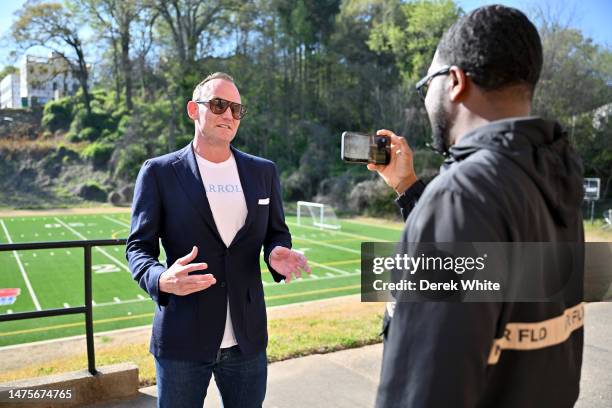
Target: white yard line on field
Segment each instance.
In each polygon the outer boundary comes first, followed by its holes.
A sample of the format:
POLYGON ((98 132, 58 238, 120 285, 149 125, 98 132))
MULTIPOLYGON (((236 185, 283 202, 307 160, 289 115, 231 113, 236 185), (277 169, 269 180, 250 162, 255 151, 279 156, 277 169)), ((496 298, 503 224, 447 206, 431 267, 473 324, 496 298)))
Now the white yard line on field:
MULTIPOLYGON (((42 309, 34 291, 26 272, 24 267, 18 254, 14 249, 13 253, 18 265, 24 280, 34 304, 37 310, 42 310, 42 309)), ((0 220, 0 224, 1 224, 9 243, 13 243, 7 228, 3 220, 0 220)))
POLYGON ((292 222, 285 222, 290 225, 301 228, 305 228, 315 230, 321 232, 329 232, 335 235, 342 235, 362 240, 365 242, 387 242, 384 240, 380 239, 363 235, 362 235, 335 230, 333 231, 328 231, 315 227, 304 225, 300 225, 296 223, 292 222))
MULTIPOLYGON (((340 269, 322 264, 312 261, 308 261, 310 265, 328 270, 339 273, 342 275, 348 275, 352 273, 340 269)), ((326 279, 324 278, 318 278, 321 279, 326 279)))
MULTIPOLYGON (((111 255, 103 249, 99 247, 95 247, 96 250, 101 253, 114 262, 120 267, 124 269, 129 273, 131 273, 128 267, 116 258, 111 255)), ((83 240, 89 239, 71 227, 55 216, 54 220, 63 226, 71 232, 83 240)))
POLYGON ((314 244, 331 248, 343 251, 357 254, 361 254, 361 250, 356 250, 337 245, 327 243, 310 239, 304 237, 292 235, 292 239, 293 238, 297 240, 300 240, 314 244))
POLYGON ((119 225, 130 228, 131 226, 128 224, 113 218, 108 216, 103 216, 103 218, 104 218, 119 225))
POLYGON ((358 225, 367 226, 375 228, 385 229, 388 230, 398 231, 400 232, 404 230, 404 226, 399 223, 397 223, 401 225, 393 226, 395 225, 386 225, 379 223, 377 224, 360 221, 343 219, 342 222, 358 225))

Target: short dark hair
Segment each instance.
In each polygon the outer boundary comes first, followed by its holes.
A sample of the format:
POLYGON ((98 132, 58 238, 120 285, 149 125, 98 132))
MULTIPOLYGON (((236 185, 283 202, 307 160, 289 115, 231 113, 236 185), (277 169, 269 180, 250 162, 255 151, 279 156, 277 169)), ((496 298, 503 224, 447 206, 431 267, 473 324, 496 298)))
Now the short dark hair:
POLYGON ((443 36, 438 46, 439 57, 443 63, 457 66, 465 71, 476 85, 488 91, 497 90, 514 85, 526 85, 532 95, 541 72, 543 60, 541 39, 536 28, 528 18, 518 9, 498 5, 480 7, 466 15, 453 24, 443 36))

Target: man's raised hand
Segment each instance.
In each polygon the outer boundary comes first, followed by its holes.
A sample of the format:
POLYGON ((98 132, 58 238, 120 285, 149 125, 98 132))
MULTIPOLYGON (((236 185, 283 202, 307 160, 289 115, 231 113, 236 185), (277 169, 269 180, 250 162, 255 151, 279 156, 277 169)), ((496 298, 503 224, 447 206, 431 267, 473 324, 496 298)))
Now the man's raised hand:
POLYGON ((294 274, 296 278, 300 278, 302 270, 310 275, 311 270, 304 255, 296 251, 280 246, 276 246, 271 252, 269 258, 269 262, 273 269, 285 277, 285 282, 288 283, 292 280, 292 274, 294 274))
POLYGON ((182 296, 206 289, 217 282, 212 274, 196 275, 188 275, 190 272, 207 269, 208 265, 205 263, 189 263, 197 257, 198 249, 195 245, 191 252, 185 256, 176 260, 172 266, 160 275, 159 282, 159 289, 164 292, 182 296))

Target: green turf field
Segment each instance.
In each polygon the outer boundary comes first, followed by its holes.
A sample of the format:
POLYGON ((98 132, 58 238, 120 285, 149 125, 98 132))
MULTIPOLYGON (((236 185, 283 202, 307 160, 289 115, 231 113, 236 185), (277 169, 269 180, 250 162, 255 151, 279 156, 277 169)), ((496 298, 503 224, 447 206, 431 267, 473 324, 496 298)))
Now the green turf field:
MULTIPOLYGON (((275 284, 261 259, 262 277, 268 306, 272 306, 358 293, 360 286, 360 244, 364 241, 398 241, 401 228, 390 225, 383 226, 355 220, 340 220, 342 228, 334 231, 306 225, 298 226, 295 217, 287 217, 287 222, 292 234, 294 249, 304 251, 313 270, 312 276, 288 284, 275 284)), ((0 314, 83 305, 83 248, 68 249, 13 251, 0 251, 0 288, 18 288, 22 291, 13 304, 0 304, 0 314)), ((124 246, 94 248, 92 255, 93 272, 94 328, 95 332, 151 324, 154 304, 132 279, 125 260, 124 246)), ((0 243, 11 243, 120 238, 126 238, 129 231, 130 214, 126 213, 104 214, 74 215, 0 218, 0 243)), ((84 315, 71 315, 0 323, 0 346, 70 336, 84 333, 84 315)), ((163 251, 160 260, 165 263, 163 251)))

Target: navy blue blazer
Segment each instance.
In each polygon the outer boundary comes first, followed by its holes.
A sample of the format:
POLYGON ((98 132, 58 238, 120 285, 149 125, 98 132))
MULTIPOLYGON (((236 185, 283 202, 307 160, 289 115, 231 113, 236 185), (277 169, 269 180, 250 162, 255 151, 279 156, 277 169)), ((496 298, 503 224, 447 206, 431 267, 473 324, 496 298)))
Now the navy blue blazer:
MULTIPOLYGON (((126 255, 133 277, 157 304, 153 323, 150 352, 157 357, 190 360, 214 360, 221 343, 225 325, 228 297, 235 336, 243 354, 251 355, 266 349, 267 341, 267 322, 259 258, 262 246, 266 263, 273 248, 278 245, 291 248, 291 237, 284 219, 279 180, 275 164, 270 161, 244 153, 232 147, 248 211, 245 224, 238 232, 228 248, 223 242, 215 225, 191 143, 179 151, 148 160, 143 164, 136 182, 132 207, 131 232, 126 245, 126 255), (196 273, 213 273, 217 282, 209 288, 186 296, 181 296, 160 292, 158 284, 160 275, 168 268, 157 260, 160 253, 159 243, 160 239, 166 253, 168 266, 172 265, 177 259, 189 253, 194 245, 200 250, 194 262, 207 262, 208 269, 196 273)), ((267 265, 275 281, 280 282, 284 277, 267 265)))

